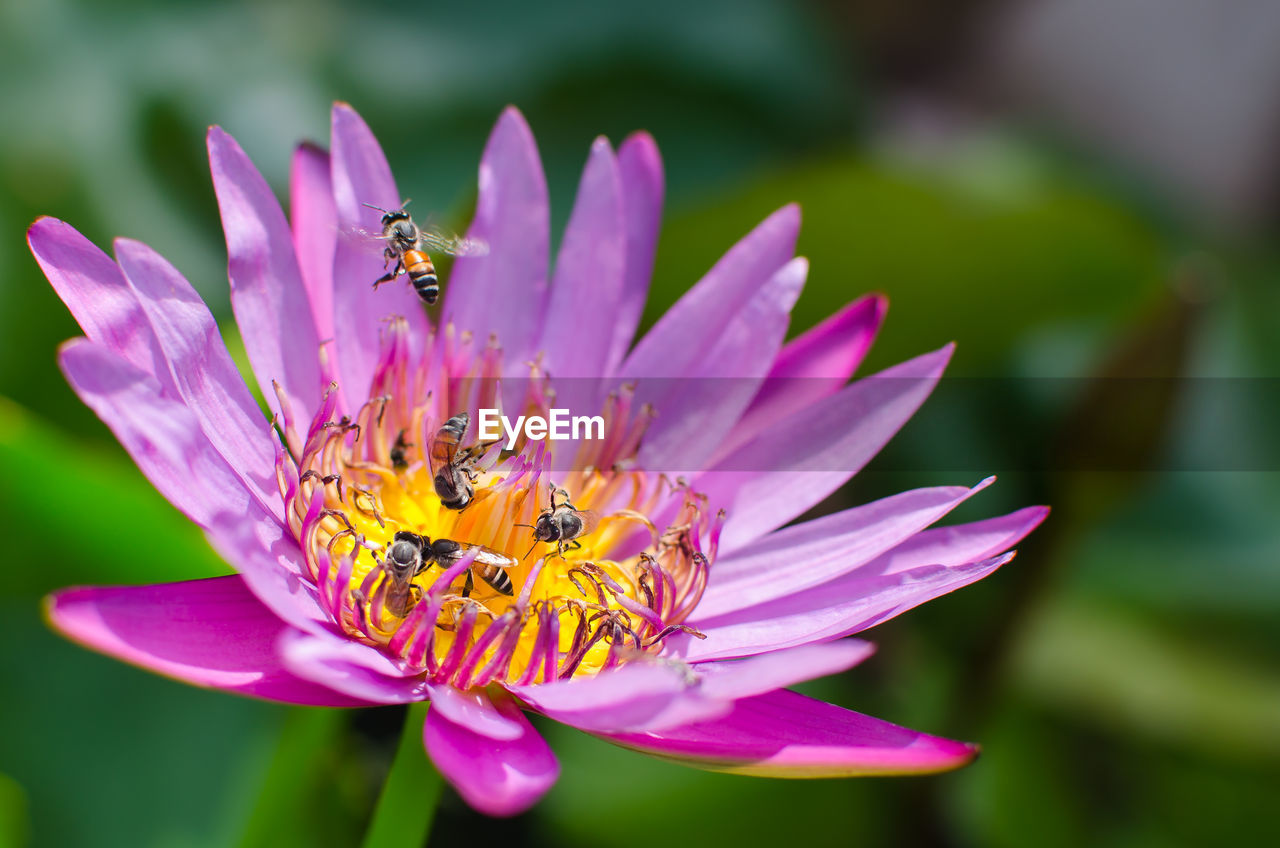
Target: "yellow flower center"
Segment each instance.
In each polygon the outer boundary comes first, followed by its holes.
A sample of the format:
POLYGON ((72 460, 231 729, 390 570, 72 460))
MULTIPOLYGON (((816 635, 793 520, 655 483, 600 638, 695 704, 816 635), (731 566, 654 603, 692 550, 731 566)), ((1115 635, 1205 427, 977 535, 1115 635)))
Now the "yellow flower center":
MULTIPOLYGON (((477 444, 474 431, 464 432, 452 452, 431 449, 451 417, 456 436, 461 413, 475 420, 478 407, 499 405, 496 342, 473 358, 468 338, 429 341, 436 361, 409 362, 403 321, 392 321, 384 343, 384 356, 369 399, 353 418, 337 416, 337 387, 332 387, 298 451, 282 457, 279 476, 291 526, 301 542, 322 605, 349 636, 382 648, 412 671, 464 688, 493 682, 538 683, 585 674, 655 653, 697 603, 705 585, 720 520, 708 520, 698 495, 659 476, 634 469, 634 456, 651 413, 645 408, 632 415, 629 388, 623 387, 604 401, 605 437, 581 442, 569 471, 553 472, 556 443, 520 440, 513 451, 477 444), (474 493, 461 506, 438 485, 441 474, 474 493), (661 532, 648 516, 673 516, 661 532)), ((520 409, 546 411, 553 396, 546 377, 534 363, 520 409)))

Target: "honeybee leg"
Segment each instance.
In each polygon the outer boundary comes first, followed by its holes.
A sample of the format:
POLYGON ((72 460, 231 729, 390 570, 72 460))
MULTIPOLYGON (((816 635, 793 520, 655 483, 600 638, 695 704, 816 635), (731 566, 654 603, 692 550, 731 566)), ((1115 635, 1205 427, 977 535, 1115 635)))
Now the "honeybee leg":
POLYGON ((398 259, 392 270, 374 282, 373 286, 375 289, 382 284, 394 280, 402 271, 402 264, 398 259))
POLYGON ((474 583, 472 574, 470 570, 467 570, 464 586, 461 594, 463 598, 469 598, 470 593, 474 588, 474 583))

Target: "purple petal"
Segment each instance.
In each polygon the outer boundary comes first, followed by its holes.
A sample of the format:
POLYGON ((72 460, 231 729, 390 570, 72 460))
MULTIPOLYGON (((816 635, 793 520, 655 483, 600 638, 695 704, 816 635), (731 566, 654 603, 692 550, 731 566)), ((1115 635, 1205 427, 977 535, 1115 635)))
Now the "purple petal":
POLYGON ((89 339, 114 352, 141 371, 151 375, 167 390, 173 390, 173 382, 163 354, 136 296, 118 266, 104 253, 68 224, 50 217, 41 217, 28 229, 28 244, 40 267, 89 339))
POLYGON ((214 516, 208 529, 207 536, 213 548, 240 573, 250 590, 279 617, 301 631, 317 634, 330 634, 335 626, 322 611, 316 589, 303 575, 303 554, 292 533, 277 523, 256 502, 250 501, 245 509, 220 513, 214 516))
POLYGON ((626 225, 626 267, 622 292, 612 322, 613 341, 602 375, 612 374, 625 357, 632 342, 641 317, 651 278, 660 227, 664 193, 663 167, 656 143, 648 133, 638 132, 628 137, 619 149, 618 164, 622 189, 623 212, 626 225))
POLYGON ((722 552, 737 549, 786 523, 823 499, 861 469, 909 419, 933 390, 953 351, 953 344, 908 361, 858 381, 834 395, 816 402, 775 428, 788 434, 784 440, 766 432, 744 445, 696 481, 695 488, 709 496, 711 505, 727 508, 729 515, 721 540, 722 552))
POLYGON ((185 582, 144 586, 71 588, 54 594, 47 599, 47 612, 52 625, 77 642, 130 663, 188 683, 287 703, 328 706, 366 706, 369 702, 351 698, 294 676, 283 666, 275 650, 276 640, 290 628, 260 603, 237 575, 185 582))
POLYGON ((676 697, 688 690, 692 684, 684 667, 662 663, 632 663, 602 672, 592 677, 581 677, 522 687, 508 686, 508 690, 540 712, 571 726, 604 730, 644 726, 662 714, 676 697))
POLYGON ((1034 505, 1003 516, 970 523, 925 530, 857 570, 862 574, 892 574, 927 565, 956 566, 990 557, 1012 548, 1041 523, 1049 513, 1048 507, 1034 505))
POLYGON ((318 406, 322 380, 318 360, 319 341, 306 288, 303 284, 288 223, 271 189, 234 139, 218 127, 212 127, 207 140, 212 175, 226 237, 233 310, 259 387, 274 411, 279 412, 272 381, 279 382, 296 415, 306 417, 318 406))
POLYGON ((600 377, 602 366, 613 345, 613 319, 623 292, 626 239, 618 164, 607 139, 600 137, 594 142, 578 190, 576 201, 558 254, 540 346, 546 355, 544 362, 549 373, 556 377, 600 377))
POLYGON ((723 329, 756 292, 760 285, 793 257, 800 223, 799 208, 793 204, 784 207, 770 216, 726 253, 707 274, 670 309, 639 342, 618 371, 625 378, 683 377, 696 369, 723 329))
POLYGON ((284 520, 274 468, 274 453, 270 428, 240 375, 227 350, 215 322, 205 303, 176 269, 146 245, 126 239, 116 240, 116 253, 122 270, 138 293, 139 300, 165 356, 177 392, 215 449, 222 455, 264 506, 272 510, 279 522, 284 520))
POLYGON ((278 647, 284 666, 297 676, 363 701, 380 704, 407 703, 426 699, 427 685, 421 676, 409 677, 387 657, 375 648, 335 634, 306 634, 295 630, 288 633, 279 641, 278 647))
POLYGON ((695 623, 707 638, 700 641, 679 634, 666 642, 668 652, 691 662, 747 656, 823 641, 860 632, 907 610, 987 576, 1013 557, 1013 553, 954 567, 938 565, 921 566, 892 574, 868 574, 856 571, 826 586, 695 623))
POLYGON ((867 353, 887 312, 887 299, 880 295, 869 295, 852 303, 783 347, 758 394, 726 440, 720 456, 728 455, 732 450, 810 404, 839 390, 845 385, 867 353))
POLYGON ((477 208, 467 237, 487 244, 487 254, 458 257, 447 285, 443 322, 451 321, 459 331, 471 331, 482 345, 495 332, 504 350, 505 367, 519 371, 533 354, 544 312, 549 251, 549 208, 546 182, 533 136, 521 113, 509 106, 499 119, 487 143, 480 165, 477 208))
POLYGON ((511 816, 527 810, 552 787, 559 775, 559 765, 551 749, 514 704, 505 700, 495 706, 502 714, 521 728, 521 736, 510 740, 498 740, 478 733, 449 719, 442 711, 433 708, 428 713, 424 729, 424 743, 429 756, 441 773, 470 805, 481 812, 493 816, 511 816))
POLYGON ((290 184, 290 206, 293 240, 302 278, 310 301, 318 337, 322 341, 334 338, 333 267, 339 226, 334 198, 329 154, 319 147, 305 143, 296 149, 291 165, 290 184))
POLYGON ((161 394, 160 384, 151 376, 102 346, 81 337, 63 344, 58 358, 63 371, 78 396, 105 422, 154 486, 177 508, 202 527, 208 527, 221 511, 244 515, 253 501, 248 489, 202 432, 196 418, 185 405, 161 394))
POLYGON ((750 547, 717 561, 705 595, 694 614, 702 620, 817 586, 857 568, 935 522, 993 481, 990 477, 974 487, 938 487, 913 490, 774 532, 750 547))
POLYGON ((845 671, 864 660, 874 652, 874 645, 858 640, 839 640, 829 643, 808 645, 742 660, 703 663, 691 667, 697 678, 697 686, 681 690, 658 715, 628 726, 606 724, 599 715, 592 715, 584 722, 566 722, 589 732, 661 732, 693 723, 715 719, 730 713, 736 700, 762 694, 809 680, 845 671))
POLYGON ((431 330, 422 305, 410 284, 402 277, 372 291, 372 284, 384 274, 383 243, 360 233, 380 234, 382 213, 362 204, 370 204, 386 210, 400 209, 401 201, 389 165, 375 137, 359 115, 347 104, 337 103, 332 110, 331 175, 340 232, 345 235, 337 243, 333 270, 335 319, 334 330, 338 371, 346 400, 357 406, 367 396, 381 348, 379 334, 385 325, 382 319, 390 315, 402 315, 409 323, 411 340, 416 344, 423 342, 431 330))
POLYGON ((785 690, 737 701, 732 713, 722 718, 658 733, 604 735, 606 739, 628 748, 708 769, 763 776, 799 778, 928 773, 960 767, 976 758, 977 747, 914 731, 785 690))
POLYGON ((703 663, 695 667, 703 677, 700 688, 705 697, 732 700, 755 696, 806 681, 845 671, 862 662, 874 653, 874 644, 859 640, 844 639, 826 643, 808 645, 736 661, 703 663))
POLYGON ((653 403, 659 414, 647 433, 638 459, 643 468, 671 473, 701 470, 753 399, 785 336, 791 310, 804 284, 808 269, 807 259, 796 257, 774 272, 724 325, 701 362, 692 364, 686 380, 657 381, 641 385, 636 398, 653 403), (674 389, 661 397, 655 396, 655 389, 674 389))
POLYGON ((524 735, 525 724, 498 709, 483 689, 474 689, 463 692, 449 685, 430 686, 430 698, 433 710, 438 711, 453 724, 469 728, 479 735, 502 741, 512 741, 524 735))

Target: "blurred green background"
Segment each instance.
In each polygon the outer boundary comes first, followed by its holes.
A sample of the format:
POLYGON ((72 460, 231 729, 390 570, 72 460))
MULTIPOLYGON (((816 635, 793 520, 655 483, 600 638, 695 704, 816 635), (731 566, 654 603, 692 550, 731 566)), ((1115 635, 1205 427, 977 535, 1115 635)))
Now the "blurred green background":
POLYGON ((1169 381, 1162 392, 1131 392, 1113 377, 1280 377, 1280 191, 1280 10, 1270 3, 919 0, 547 3, 67 2, 0 1, 0 509, 8 576, 0 586, 0 845, 300 846, 353 844, 362 832, 393 750, 401 713, 288 709, 179 685, 83 650, 48 632, 39 615, 40 596, 68 583, 135 583, 226 573, 199 534, 155 493, 55 369, 55 346, 78 331, 27 253, 22 231, 40 213, 64 218, 105 248, 118 234, 147 241, 182 269, 226 320, 225 251, 204 155, 204 127, 216 121, 234 135, 283 196, 294 142, 326 139, 329 103, 351 101, 376 132, 414 205, 464 225, 484 137, 503 105, 517 103, 530 121, 542 151, 559 230, 592 137, 650 129, 664 151, 668 206, 646 321, 652 321, 740 235, 783 202, 802 202, 811 279, 794 315, 796 333, 866 290, 886 291, 893 305, 870 368, 958 340, 952 375, 1001 379, 956 383, 927 406, 873 466, 824 506, 833 509, 917 485, 969 483, 997 471, 1001 482, 955 516, 962 521, 1044 501, 1055 513, 1001 573, 872 631, 880 652, 861 668, 806 688, 836 702, 921 729, 982 742, 984 756, 968 770, 933 778, 785 782, 707 774, 643 758, 546 722, 564 777, 536 809, 510 822, 483 821, 447 791, 430 844, 477 838, 513 845, 765 844, 978 846, 1280 844, 1280 507, 1274 391, 1197 392, 1206 382, 1169 381), (50 538, 74 541, 84 553, 70 561, 46 553, 50 538), (1225 443, 1243 460, 1216 468, 1213 447, 1225 443))

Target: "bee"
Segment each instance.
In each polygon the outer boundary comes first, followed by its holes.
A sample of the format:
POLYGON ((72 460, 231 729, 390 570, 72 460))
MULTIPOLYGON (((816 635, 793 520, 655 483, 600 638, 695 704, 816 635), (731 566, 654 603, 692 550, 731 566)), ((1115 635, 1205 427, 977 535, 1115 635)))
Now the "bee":
POLYGON ((426 567, 427 539, 414 533, 401 531, 395 534, 392 542, 380 564, 390 583, 384 603, 389 612, 403 618, 421 598, 421 589, 412 583, 412 579, 426 567))
POLYGON ((394 615, 403 617, 421 600, 421 588, 412 583, 412 579, 433 564, 446 569, 474 550, 475 558, 468 572, 462 593, 462 597, 469 597, 474 588, 474 574, 500 594, 511 596, 514 592, 512 581, 506 570, 517 564, 517 560, 483 546, 466 544, 447 539, 431 540, 426 536, 407 531, 397 531, 380 565, 390 581, 390 587, 385 598, 385 607, 394 615))
POLYGON ((468 506, 474 497, 473 483, 478 475, 476 464, 480 457, 494 442, 482 443, 460 450, 459 446, 465 436, 470 421, 468 413, 461 413, 448 419, 433 438, 429 454, 434 488, 443 505, 449 509, 461 510, 468 506))
POLYGON ((410 201, 405 201, 400 210, 387 210, 367 203, 363 205, 383 213, 381 220, 382 234, 373 237, 387 242, 383 252, 385 262, 384 266, 391 266, 391 270, 373 283, 375 289, 382 284, 393 280, 403 272, 407 275, 420 299, 428 306, 435 304, 439 296, 439 282, 433 262, 427 253, 428 249, 441 253, 457 255, 475 255, 485 252, 478 242, 446 235, 417 225, 404 209, 410 201))
POLYGON ((532 527, 535 540, 534 547, 541 542, 556 542, 558 555, 562 557, 566 550, 581 548, 581 543, 576 541, 580 537, 590 534, 596 527, 599 521, 599 515, 591 510, 578 510, 569 500, 569 492, 558 488, 552 483, 550 487, 550 506, 539 515, 534 525, 518 525, 532 527), (559 505, 555 504, 558 494, 564 499, 559 505))
POLYGON ((413 445, 406 441, 406 430, 401 429, 390 451, 390 458, 394 469, 398 471, 403 471, 407 469, 409 465, 407 454, 408 449, 413 445))
POLYGON ((477 576, 498 593, 509 596, 515 594, 512 581, 506 570, 518 564, 517 559, 505 555, 484 546, 464 544, 448 539, 438 539, 430 545, 432 558, 439 567, 446 569, 472 551, 476 551, 475 558, 468 572, 462 593, 462 597, 468 597, 474 588, 473 575, 477 576))

